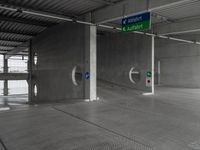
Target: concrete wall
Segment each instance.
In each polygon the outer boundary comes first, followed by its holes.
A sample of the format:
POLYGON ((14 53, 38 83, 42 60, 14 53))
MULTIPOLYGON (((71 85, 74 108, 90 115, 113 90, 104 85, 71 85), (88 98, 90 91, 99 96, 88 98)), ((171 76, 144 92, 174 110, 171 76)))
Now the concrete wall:
POLYGON ((195 88, 200 87, 200 46, 198 45, 184 43, 167 40, 163 40, 157 39, 156 42, 156 50, 155 48, 156 54, 156 60, 160 60, 161 62, 161 85, 173 86, 178 87, 186 87, 195 88))
MULTIPOLYGON (((33 40, 32 45, 32 54, 37 53, 38 59, 38 64, 33 66, 33 75, 32 82, 38 86, 38 95, 32 97, 34 102, 58 101, 70 99, 82 99, 85 97, 84 86, 85 84, 84 79, 79 86, 75 86, 72 82, 72 73, 73 67, 77 65, 82 68, 82 73, 84 72, 85 44, 85 26, 77 24, 68 23, 62 24, 47 30, 33 40)), ((118 85, 146 91, 150 91, 150 88, 146 88, 146 72, 151 70, 151 38, 144 35, 125 33, 120 33, 102 32, 104 33, 98 36, 97 63, 98 79, 118 85), (140 80, 135 84, 131 83, 129 79, 129 72, 132 67, 135 67, 140 73, 140 80)), ((157 39, 156 42, 156 60, 161 60, 161 84, 170 86, 191 87, 200 87, 200 47, 196 45, 157 39)))
POLYGON ((151 38, 143 35, 140 35, 128 33, 104 33, 98 36, 98 43, 97 56, 98 79, 127 87, 133 88, 141 90, 145 90, 149 91, 150 89, 146 87, 146 73, 147 71, 151 71, 151 38), (135 85, 129 81, 129 72, 132 67, 136 67, 140 73, 140 79, 135 85))
POLYGON ((37 53, 38 57, 38 62, 37 66, 33 66, 33 83, 37 84, 38 88, 38 97, 33 96, 33 101, 35 102, 56 101, 70 99, 78 99, 84 97, 84 92, 83 88, 84 82, 82 82, 79 86, 75 86, 72 82, 72 70, 75 65, 78 65, 82 67, 82 70, 84 70, 84 30, 84 26, 77 24, 69 23, 65 23, 67 24, 62 24, 47 30, 33 40, 33 44, 32 47, 33 53, 37 53))

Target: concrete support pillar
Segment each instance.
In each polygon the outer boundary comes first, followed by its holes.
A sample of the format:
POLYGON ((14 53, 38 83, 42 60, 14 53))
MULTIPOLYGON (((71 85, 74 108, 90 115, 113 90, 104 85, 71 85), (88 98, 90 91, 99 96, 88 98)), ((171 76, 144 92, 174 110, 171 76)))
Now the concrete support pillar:
POLYGON ((28 69, 28 76, 29 74, 28 78, 28 82, 27 80, 28 84, 28 94, 29 102, 31 102, 32 98, 33 89, 32 86, 33 88, 32 81, 32 71, 33 61, 32 46, 32 41, 30 41, 29 48, 28 63, 28 67, 27 65, 28 69))
MULTIPOLYGON (((8 96, 9 91, 8 86, 8 80, 4 80, 4 85, 3 94, 4 96, 8 96)), ((4 60, 4 65, 3 69, 4 73, 8 73, 8 59, 5 58, 5 54, 4 57, 3 62, 4 60)))
POLYGON ((3 94, 4 96, 8 96, 8 90, 9 92, 8 85, 8 80, 4 80, 4 85, 3 94))
POLYGON ((96 56, 97 50, 96 41, 97 35, 96 30, 97 30, 96 26, 85 26, 85 72, 84 76, 85 80, 85 98, 88 100, 92 101, 97 100, 97 72, 96 74, 97 68, 96 56))

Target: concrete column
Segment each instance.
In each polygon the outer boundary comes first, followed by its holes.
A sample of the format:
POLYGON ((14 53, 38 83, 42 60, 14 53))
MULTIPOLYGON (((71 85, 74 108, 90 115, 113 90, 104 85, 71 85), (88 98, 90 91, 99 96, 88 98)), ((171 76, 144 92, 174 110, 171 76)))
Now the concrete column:
POLYGON ((27 80, 28 84, 28 94, 29 102, 31 102, 32 98, 33 89, 32 86, 33 88, 32 81, 32 71, 33 61, 32 46, 32 41, 30 41, 29 48, 28 63, 28 67, 27 65, 28 69, 28 76, 29 74, 28 78, 28 82, 27 80))
MULTIPOLYGON (((9 89, 8 88, 8 80, 4 80, 4 85, 3 94, 4 96, 8 96, 9 89)), ((5 54, 4 56, 4 60, 3 58, 4 64, 4 65, 3 69, 4 73, 8 73, 8 59, 5 58, 5 54)))
POLYGON ((8 90, 9 92, 8 85, 8 80, 4 80, 4 85, 3 94, 4 96, 8 96, 8 90))
POLYGON ((84 76, 85 80, 85 98, 88 100, 92 101, 97 100, 97 72, 96 74, 97 68, 96 70, 97 65, 96 58, 97 53, 96 40, 97 36, 96 29, 97 31, 96 26, 85 26, 85 72, 84 76))

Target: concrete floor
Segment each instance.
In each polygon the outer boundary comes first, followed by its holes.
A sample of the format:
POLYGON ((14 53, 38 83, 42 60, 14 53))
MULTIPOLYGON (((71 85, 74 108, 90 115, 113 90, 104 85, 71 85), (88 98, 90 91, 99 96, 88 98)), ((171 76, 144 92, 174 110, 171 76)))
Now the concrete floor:
POLYGON ((21 94, 17 95, 13 95, 5 96, 0 96, 0 111, 2 111, 7 109, 11 110, 10 109, 18 110, 17 109, 21 110, 24 107, 30 107, 27 105, 28 101, 28 95, 26 94, 21 94))
MULTIPOLYGON (((142 96, 140 91, 136 91, 106 86, 101 86, 98 90, 100 97, 100 101, 96 102, 83 102, 71 104, 57 104, 21 107, 21 109, 13 109, 9 111, 4 111, 0 112, 0 138, 8 150, 80 150, 150 150, 152 149, 159 150, 200 150, 200 89, 184 89, 159 87, 155 96, 142 96)), ((4 150, 4 148, 0 145, 0 150, 4 150)))

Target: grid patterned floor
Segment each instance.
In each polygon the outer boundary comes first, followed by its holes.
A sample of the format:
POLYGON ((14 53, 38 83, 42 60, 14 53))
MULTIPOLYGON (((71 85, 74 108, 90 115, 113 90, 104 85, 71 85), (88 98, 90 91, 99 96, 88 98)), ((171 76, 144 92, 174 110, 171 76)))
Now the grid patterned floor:
MULTIPOLYGON (((72 104, 43 105, 28 107, 18 110, 14 110, 0 113, 0 138, 6 146, 8 150, 95 150, 178 150, 199 150, 200 148, 200 93, 200 89, 181 89, 158 87, 156 96, 142 96, 140 92, 128 90, 123 90, 119 88, 102 87, 98 89, 100 97, 100 101, 96 102, 84 102, 72 104)), ((1 145, 0 150, 2 150, 1 145)))

